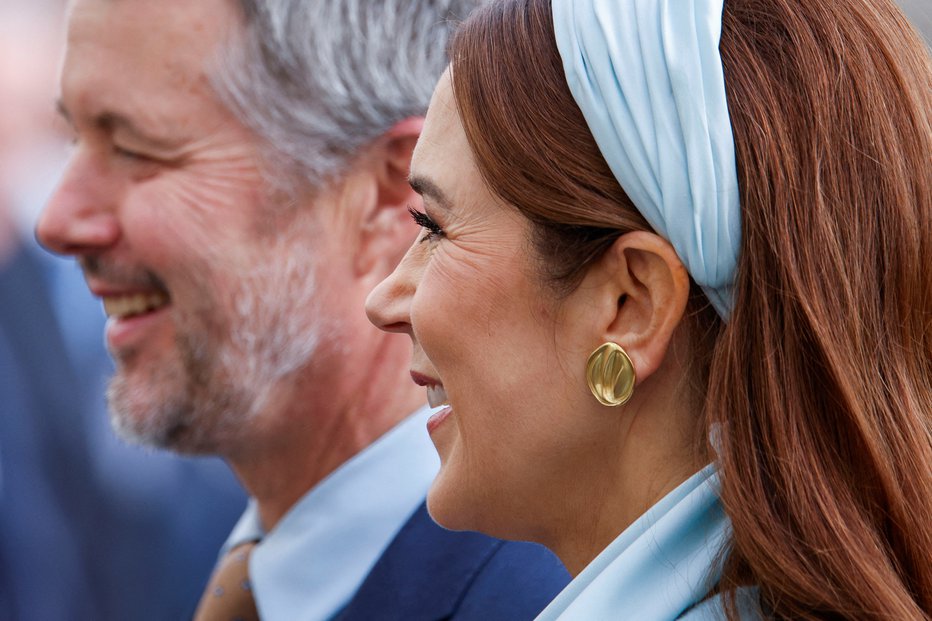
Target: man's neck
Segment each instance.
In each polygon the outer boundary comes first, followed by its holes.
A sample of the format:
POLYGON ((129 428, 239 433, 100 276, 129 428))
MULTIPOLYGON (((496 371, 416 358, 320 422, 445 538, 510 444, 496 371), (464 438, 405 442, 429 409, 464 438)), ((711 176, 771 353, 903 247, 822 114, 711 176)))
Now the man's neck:
POLYGON ((259 428, 255 438, 234 455, 227 456, 228 462, 250 495, 255 498, 263 528, 269 532, 293 505, 331 473, 386 433, 422 405, 425 399, 423 392, 408 379, 409 345, 402 350, 398 339, 388 339, 372 359, 370 367, 349 375, 343 373, 329 381, 310 380, 304 384, 296 383, 291 390, 278 392, 278 398, 269 406, 276 411, 275 416, 258 415, 256 421, 271 421, 265 429, 259 428))

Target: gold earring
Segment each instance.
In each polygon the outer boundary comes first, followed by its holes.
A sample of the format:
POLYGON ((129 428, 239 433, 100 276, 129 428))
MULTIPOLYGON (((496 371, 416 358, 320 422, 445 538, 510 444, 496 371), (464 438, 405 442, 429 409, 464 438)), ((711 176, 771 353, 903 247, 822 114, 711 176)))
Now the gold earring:
POLYGON ((627 402, 633 394, 636 381, 636 371, 627 353, 617 344, 610 342, 606 342, 595 350, 587 360, 587 382, 592 393, 599 402, 607 406, 618 406, 627 402))

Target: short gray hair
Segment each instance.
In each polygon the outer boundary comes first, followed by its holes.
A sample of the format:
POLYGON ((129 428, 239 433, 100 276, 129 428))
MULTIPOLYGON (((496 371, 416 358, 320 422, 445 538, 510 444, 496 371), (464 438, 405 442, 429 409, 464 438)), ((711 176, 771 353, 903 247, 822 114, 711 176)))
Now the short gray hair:
POLYGON ((270 159, 269 166, 278 180, 304 188, 318 188, 341 175, 357 153, 403 119, 424 114, 435 85, 447 62, 446 47, 452 28, 483 0, 235 0, 244 17, 245 29, 225 51, 214 83, 223 101, 268 143, 270 159))

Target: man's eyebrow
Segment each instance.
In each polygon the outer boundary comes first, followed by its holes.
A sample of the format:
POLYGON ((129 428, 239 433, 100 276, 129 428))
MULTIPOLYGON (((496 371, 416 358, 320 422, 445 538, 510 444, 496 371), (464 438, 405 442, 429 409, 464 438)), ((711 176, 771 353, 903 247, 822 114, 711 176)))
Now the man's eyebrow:
MULTIPOLYGON (((100 130, 110 133, 120 129, 132 134, 154 147, 168 149, 178 147, 175 142, 153 136, 145 131, 124 115, 112 112, 104 112, 92 118, 92 124, 100 130)), ((73 116, 60 98, 56 102, 56 108, 61 117, 70 125, 74 126, 73 116)))
POLYGON ((409 177, 409 183, 413 190, 421 196, 431 198, 440 207, 444 209, 449 210, 452 203, 439 187, 427 178, 413 175, 409 177))

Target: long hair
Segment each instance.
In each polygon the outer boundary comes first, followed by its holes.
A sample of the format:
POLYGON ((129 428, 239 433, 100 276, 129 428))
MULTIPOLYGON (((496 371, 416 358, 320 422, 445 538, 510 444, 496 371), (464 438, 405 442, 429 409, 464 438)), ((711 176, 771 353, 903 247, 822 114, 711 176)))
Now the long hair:
MULTIPOLYGON (((733 316, 723 325, 705 307, 689 315, 709 352, 697 375, 706 392, 702 439, 715 423, 722 501, 734 528, 720 589, 730 595, 740 585, 757 585, 763 612, 775 619, 928 619, 932 614, 932 278, 932 67, 926 48, 891 0, 836 0, 826 3, 791 0, 728 0, 725 5, 721 49, 738 165, 743 231, 733 316)), ((503 0, 477 11, 454 37, 451 50, 454 97, 478 167, 490 189, 535 223, 536 245, 547 278, 571 290, 589 265, 621 234, 648 227, 611 174, 568 90, 555 42, 549 0, 503 0)), ((738 617, 729 595, 729 617, 738 617)))

